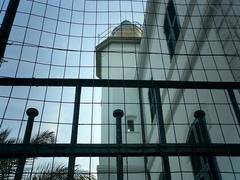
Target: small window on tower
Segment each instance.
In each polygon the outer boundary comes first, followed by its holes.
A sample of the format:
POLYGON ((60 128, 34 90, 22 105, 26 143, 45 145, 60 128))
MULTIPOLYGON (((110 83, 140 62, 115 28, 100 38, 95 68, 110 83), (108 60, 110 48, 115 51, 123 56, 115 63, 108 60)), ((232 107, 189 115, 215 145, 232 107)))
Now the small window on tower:
POLYGON ((127 131, 130 132, 134 132, 134 120, 130 119, 132 120, 127 120, 127 131))

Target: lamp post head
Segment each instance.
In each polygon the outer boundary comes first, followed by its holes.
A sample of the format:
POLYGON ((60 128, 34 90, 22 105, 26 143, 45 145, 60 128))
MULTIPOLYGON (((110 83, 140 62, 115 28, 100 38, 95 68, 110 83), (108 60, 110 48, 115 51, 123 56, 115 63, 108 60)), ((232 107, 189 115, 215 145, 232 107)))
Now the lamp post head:
POLYGON ((33 116, 34 117, 38 116, 39 113, 37 109, 33 108, 29 108, 28 110, 27 108, 26 114, 29 116, 33 116))
POLYGON ((196 112, 195 110, 194 117, 197 119, 201 119, 205 117, 205 112, 202 110, 197 110, 196 112))
POLYGON ((114 110, 113 115, 116 119, 117 118, 119 117, 119 118, 123 117, 124 113, 123 110, 119 109, 115 109, 117 110, 114 110))

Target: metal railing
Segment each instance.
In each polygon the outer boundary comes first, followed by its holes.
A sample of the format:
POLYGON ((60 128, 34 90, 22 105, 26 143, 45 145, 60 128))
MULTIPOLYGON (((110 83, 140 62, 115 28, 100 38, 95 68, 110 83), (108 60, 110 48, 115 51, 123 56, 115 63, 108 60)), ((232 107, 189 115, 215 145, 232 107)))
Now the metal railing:
MULTIPOLYGON (((139 156, 143 157, 152 156, 158 156, 165 157, 165 164, 168 164, 168 156, 240 156, 240 144, 227 144, 222 143, 204 144, 195 144, 193 145, 185 143, 167 143, 164 139, 158 141, 161 143, 145 144, 122 144, 120 139, 118 139, 116 144, 77 144, 78 123, 81 89, 83 87, 114 87, 135 88, 139 89, 144 88, 153 88, 157 89, 161 88, 174 89, 219 89, 227 91, 235 114, 240 125, 240 112, 236 98, 233 90, 240 89, 240 83, 236 82, 201 82, 179 81, 129 80, 109 80, 87 79, 42 79, 20 78, 0 78, 0 86, 57 86, 61 87, 68 86, 75 87, 75 97, 72 127, 71 144, 31 144, 27 143, 19 144, 1 144, 0 153, 0 158, 21 158, 19 170, 15 178, 16 180, 21 179, 24 163, 26 158, 35 157, 69 157, 68 174, 69 179, 73 179, 74 174, 75 160, 76 157, 84 156, 99 157, 117 157, 118 166, 122 167, 121 161, 122 157, 134 157, 139 156)), ((161 117, 162 121, 159 121, 158 127, 161 139, 165 137, 164 126, 164 122, 161 117)), ((123 177, 121 168, 117 168, 117 173, 119 177, 123 177)), ((170 172, 169 165, 166 165, 165 170, 170 172)), ((115 116, 119 121, 120 115, 115 113, 115 116)), ((161 109, 161 102, 159 105, 158 109, 161 109)), ((117 138, 120 138, 118 134, 117 138)))

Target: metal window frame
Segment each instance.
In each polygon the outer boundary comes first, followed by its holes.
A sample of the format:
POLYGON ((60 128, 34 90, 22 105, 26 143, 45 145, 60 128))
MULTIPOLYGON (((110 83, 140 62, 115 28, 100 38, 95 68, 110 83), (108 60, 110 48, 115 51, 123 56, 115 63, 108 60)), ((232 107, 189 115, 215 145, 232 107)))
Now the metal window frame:
POLYGON ((166 144, 123 144, 119 145, 115 144, 78 144, 74 145, 68 144, 30 144, 26 145, 22 144, 1 144, 0 153, 0 158, 11 158, 28 157, 26 158, 35 157, 67 157, 71 156, 82 157, 115 157, 119 156, 126 157, 135 157, 158 156, 240 156, 240 144, 220 144, 216 143, 210 144, 201 144, 193 145, 185 143, 168 143, 166 144))
MULTIPOLYGON (((227 90, 235 113, 239 123, 240 121, 240 112, 233 89, 240 89, 240 84, 236 82, 197 82, 175 81, 164 81, 130 80, 107 80, 85 79, 44 79, 22 78, 0 78, 0 86, 71 86, 76 88, 75 95, 73 122, 71 140, 71 144, 46 144, 42 145, 30 144, 1 144, 0 153, 0 158, 11 158, 46 157, 69 157, 68 179, 73 179, 73 175, 76 156, 119 156, 123 157, 128 156, 144 156, 142 157, 151 156, 191 156, 195 155, 236 156, 240 156, 240 144, 216 144, 200 145, 178 144, 172 144, 161 142, 157 144, 81 144, 77 144, 77 138, 80 96, 82 87, 116 87, 153 88, 157 89, 162 88, 191 89, 220 89, 227 90)), ((0 61, 2 61, 11 29, 20 0, 10 0, 0 31, 0 38, 2 45, 0 48, 0 61)), ((159 127, 163 126, 164 124, 160 123, 159 127)), ((21 177, 17 178, 14 179, 21 179, 21 177)), ((159 132, 163 133, 164 131, 159 132)))
MULTIPOLYGON (((158 91, 160 88, 173 89, 216 89, 228 91, 231 103, 239 123, 240 122, 238 113, 240 112, 233 89, 240 89, 240 83, 236 82, 209 82, 197 81, 193 82, 189 81, 168 81, 146 80, 121 80, 99 79, 46 79, 24 78, 0 78, 0 86, 47 86, 70 87, 75 87, 75 94, 74 111, 72 131, 72 138, 70 144, 1 144, 0 153, 0 158, 12 158, 49 157, 69 157, 69 168, 68 175, 69 179, 73 178, 74 173, 75 157, 119 157, 117 156, 125 157, 136 157, 159 156, 163 157, 174 156, 240 156, 240 144, 201 144, 193 145, 185 143, 164 143, 164 141, 156 144, 145 144, 147 143, 139 144, 77 144, 76 139, 77 131, 77 126, 73 125, 78 122, 79 107, 81 88, 84 87, 102 87, 117 88, 117 87, 142 89, 143 88, 153 88, 158 91)), ((159 122, 160 133, 164 133, 162 126, 164 122, 159 122)), ((161 116, 161 111, 157 113, 161 116)), ((158 107, 162 104, 157 103, 158 107)))

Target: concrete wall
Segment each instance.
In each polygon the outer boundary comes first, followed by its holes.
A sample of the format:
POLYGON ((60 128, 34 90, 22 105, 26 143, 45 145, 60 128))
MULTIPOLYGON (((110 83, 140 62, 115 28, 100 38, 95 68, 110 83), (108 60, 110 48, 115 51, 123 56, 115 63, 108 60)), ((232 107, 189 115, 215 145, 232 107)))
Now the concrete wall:
MULTIPOLYGON (((141 43, 140 51, 146 49, 146 45, 149 50, 150 54, 143 58, 140 57, 138 63, 143 67, 139 74, 140 79, 169 80, 194 81, 236 81, 239 77, 239 57, 222 56, 225 54, 237 54, 239 52, 237 46, 233 40, 238 38, 237 33, 232 29, 236 29, 236 20, 237 16, 232 16, 231 20, 224 18, 224 14, 228 15, 236 11, 239 15, 239 11, 235 10, 226 4, 230 4, 231 2, 221 2, 225 5, 217 5, 207 6, 205 1, 197 1, 191 0, 189 7, 185 6, 186 1, 177 1, 176 10, 180 16, 181 32, 176 48, 175 55, 172 59, 167 55, 168 51, 165 35, 163 31, 164 16, 166 7, 166 1, 161 1, 157 6, 154 2, 154 6, 150 8, 150 12, 159 13, 146 22, 154 25, 145 30, 145 46, 141 43), (234 36, 234 38, 230 37, 230 34, 234 36), (200 53, 200 57, 195 55, 200 53), (187 17, 187 13, 191 16, 187 17)), ((212 143, 239 143, 239 126, 235 125, 237 122, 232 108, 229 104, 229 98, 226 91, 220 90, 189 90, 161 89, 160 93, 162 97, 163 111, 164 120, 166 124, 166 137, 168 143, 186 143, 188 132, 194 119, 193 115, 195 111, 201 109, 206 112, 207 126, 212 143)), ((176 171, 191 170, 190 158, 186 157, 176 158, 170 157, 170 163, 171 171, 176 171)), ((217 157, 217 161, 219 166, 220 171, 230 172, 237 169, 237 158, 217 157), (233 160, 235 163, 230 166, 233 160)), ((158 142, 158 137, 157 128, 154 122, 152 126, 146 126, 147 141, 150 143, 158 142)), ((148 90, 143 88, 143 102, 147 106, 144 108, 145 120, 147 124, 151 123, 150 110, 148 106, 148 90)), ((161 161, 157 158, 149 158, 149 169, 154 172, 157 167, 161 167, 161 161)), ((193 179, 193 175, 190 173, 182 174, 183 179, 193 179)), ((222 174, 223 179, 227 178, 233 179, 235 174, 222 174)), ((182 179, 179 173, 172 173, 172 179, 182 179)), ((235 95, 239 98, 239 92, 235 90, 235 95)), ((152 178, 156 180, 156 174, 152 173, 152 178)), ((217 1, 218 4, 222 1, 217 1)))

